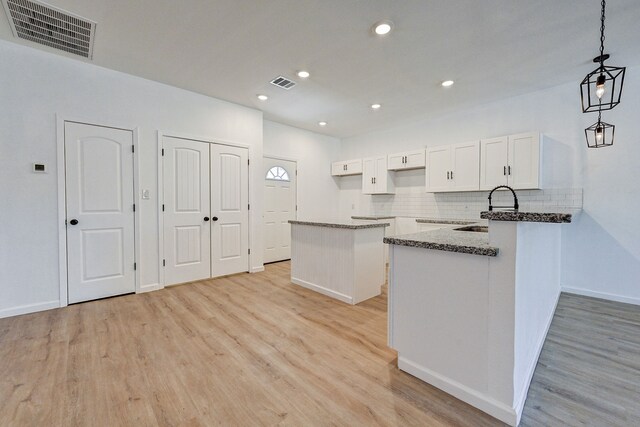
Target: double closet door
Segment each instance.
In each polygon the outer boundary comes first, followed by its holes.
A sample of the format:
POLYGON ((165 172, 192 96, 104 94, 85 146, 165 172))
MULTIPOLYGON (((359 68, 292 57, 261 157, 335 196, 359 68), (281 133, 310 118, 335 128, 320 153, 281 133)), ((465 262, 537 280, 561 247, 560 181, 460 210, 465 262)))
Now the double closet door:
POLYGON ((248 209, 248 149, 187 139, 163 136, 163 169, 164 261, 165 285, 181 283, 248 271, 248 209))

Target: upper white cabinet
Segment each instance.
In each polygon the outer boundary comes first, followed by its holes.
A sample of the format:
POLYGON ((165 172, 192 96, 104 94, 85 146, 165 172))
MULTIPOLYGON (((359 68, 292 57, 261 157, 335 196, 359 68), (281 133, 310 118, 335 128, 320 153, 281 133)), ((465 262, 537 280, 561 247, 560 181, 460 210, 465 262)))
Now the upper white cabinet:
POLYGON ((490 190, 500 185, 508 185, 515 189, 540 189, 541 141, 540 133, 526 133, 503 137, 481 140, 480 190, 490 190))
POLYGON ((366 158, 362 160, 363 170, 363 194, 395 194, 395 188, 393 178, 393 173, 388 171, 387 164, 387 156, 378 156, 376 157, 366 158))
POLYGON ((480 189, 480 141, 473 141, 473 142, 441 146, 427 147, 426 152, 426 192, 435 192, 476 191, 480 189))
POLYGON ((331 172, 332 176, 338 176, 355 175, 362 174, 363 170, 361 158, 352 160, 333 162, 331 166, 331 172))
POLYGON ((388 155, 388 170, 403 170, 425 168, 426 161, 425 160, 425 149, 408 151, 399 153, 388 155))

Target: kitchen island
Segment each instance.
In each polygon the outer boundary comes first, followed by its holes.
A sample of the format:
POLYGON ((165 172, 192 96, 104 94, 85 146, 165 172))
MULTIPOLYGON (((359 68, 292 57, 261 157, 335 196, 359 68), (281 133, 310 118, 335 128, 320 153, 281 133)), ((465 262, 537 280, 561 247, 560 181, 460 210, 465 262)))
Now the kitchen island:
POLYGON ((385 283, 384 229, 391 224, 384 222, 371 222, 330 220, 312 221, 290 220, 291 228, 291 282, 350 304, 355 304, 381 294, 381 286, 385 283))
POLYGON ((571 222, 571 215, 559 213, 483 212, 480 217, 488 220, 488 227, 455 227, 384 239, 390 246, 389 312, 389 346, 398 351, 398 367, 511 425, 518 425, 529 386, 560 292, 560 264, 561 224, 571 222))

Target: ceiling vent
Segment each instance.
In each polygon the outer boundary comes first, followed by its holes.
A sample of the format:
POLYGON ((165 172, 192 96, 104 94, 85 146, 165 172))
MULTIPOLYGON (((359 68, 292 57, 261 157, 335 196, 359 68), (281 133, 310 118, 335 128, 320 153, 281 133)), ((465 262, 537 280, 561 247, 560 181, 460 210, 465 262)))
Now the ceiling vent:
POLYGON ((272 84, 282 88, 288 90, 295 86, 296 84, 295 82, 282 76, 278 76, 270 82, 272 84))
POLYGON ((78 16, 42 3, 26 0, 2 0, 13 32, 14 36, 50 47, 91 59, 93 52, 93 45, 96 23, 78 16))

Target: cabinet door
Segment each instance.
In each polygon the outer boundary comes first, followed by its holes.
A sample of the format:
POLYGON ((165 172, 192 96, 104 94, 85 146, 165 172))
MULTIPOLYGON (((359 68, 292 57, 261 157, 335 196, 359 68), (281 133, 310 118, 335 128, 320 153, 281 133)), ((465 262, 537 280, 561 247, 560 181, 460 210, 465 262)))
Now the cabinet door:
POLYGON ((538 133, 528 133, 526 134, 513 135, 508 137, 508 170, 507 172, 509 185, 515 189, 535 189, 540 188, 539 180, 540 158, 540 137, 538 133))
POLYGON ((421 168, 425 167, 425 150, 423 149, 421 150, 417 150, 405 153, 405 168, 412 169, 417 168, 421 168))
POLYGON ((481 140, 480 165, 480 190, 490 190, 499 185, 507 185, 508 147, 508 137, 500 137, 491 139, 481 140))
POLYGON ((452 146, 452 159, 451 178, 453 182, 453 187, 455 191, 477 191, 480 187, 480 144, 477 140, 473 142, 458 144, 452 146))
POLYGON ((377 157, 375 160, 375 180, 374 178, 375 193, 382 194, 389 192, 388 187, 388 181, 387 160, 386 155, 382 157, 377 157))
POLYGON ((343 162, 333 162, 331 166, 331 175, 334 176, 340 176, 345 174, 345 163, 343 162))
POLYGON ((343 162, 345 165, 345 174, 350 175, 352 175, 361 174, 363 170, 362 164, 362 160, 358 159, 354 160, 350 160, 343 162))
POLYGON ((402 169, 405 167, 404 160, 405 154, 404 152, 402 153, 398 153, 389 155, 388 158, 388 170, 397 170, 402 169))
POLYGON ((451 170, 451 146, 440 146, 436 147, 431 147, 426 149, 426 192, 436 192, 451 191, 451 182, 449 174, 451 170))
POLYGON ((375 186, 374 182, 375 174, 376 158, 364 158, 363 161, 363 181, 362 190, 364 194, 371 194, 375 193, 375 186))

